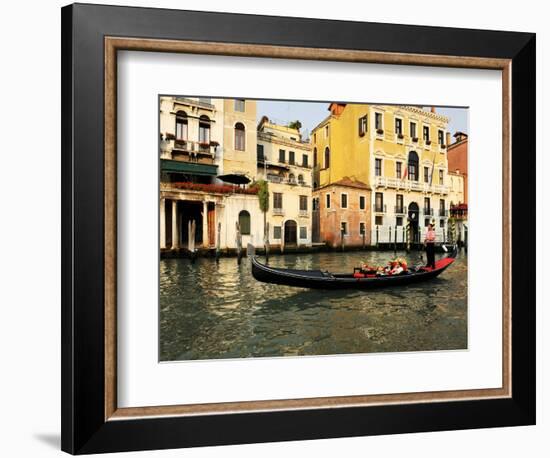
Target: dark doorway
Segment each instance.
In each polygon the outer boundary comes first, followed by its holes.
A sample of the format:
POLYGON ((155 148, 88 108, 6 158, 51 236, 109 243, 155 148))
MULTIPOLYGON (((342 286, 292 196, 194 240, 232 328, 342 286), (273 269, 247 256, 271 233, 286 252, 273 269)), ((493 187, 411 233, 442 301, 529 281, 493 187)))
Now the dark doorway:
POLYGON ((285 245, 288 245, 297 244, 297 224, 294 220, 289 220, 285 222, 284 229, 284 235, 285 245))
POLYGON ((408 219, 410 224, 411 230, 411 234, 412 238, 411 242, 415 243, 419 243, 419 208, 417 203, 413 202, 408 205, 408 219))
POLYGON ((180 242, 182 246, 188 246, 189 221, 195 220, 195 241, 196 247, 203 243, 203 225, 202 223, 203 203, 196 201, 179 201, 179 210, 181 225, 180 229, 181 237, 180 242))

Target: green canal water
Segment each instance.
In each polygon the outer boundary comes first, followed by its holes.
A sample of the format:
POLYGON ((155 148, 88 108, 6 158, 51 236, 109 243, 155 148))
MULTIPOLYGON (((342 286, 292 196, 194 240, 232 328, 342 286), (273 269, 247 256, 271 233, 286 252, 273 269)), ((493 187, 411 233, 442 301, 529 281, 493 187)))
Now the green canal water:
MULTIPOLYGON (((222 258, 217 265, 213 259, 199 259, 192 265, 188 259, 162 259, 160 265, 160 361, 364 353, 466 349, 467 345, 467 256, 462 250, 456 262, 437 279, 415 285, 369 291, 332 291, 312 290, 260 283, 252 277, 248 258, 239 267, 235 258, 222 258)), ((350 271, 362 261, 374 264, 386 264, 394 252, 350 252, 346 253, 324 253, 271 256, 269 265, 302 269, 324 269, 336 272, 350 271)), ((419 253, 398 253, 413 264, 417 263, 419 253)))

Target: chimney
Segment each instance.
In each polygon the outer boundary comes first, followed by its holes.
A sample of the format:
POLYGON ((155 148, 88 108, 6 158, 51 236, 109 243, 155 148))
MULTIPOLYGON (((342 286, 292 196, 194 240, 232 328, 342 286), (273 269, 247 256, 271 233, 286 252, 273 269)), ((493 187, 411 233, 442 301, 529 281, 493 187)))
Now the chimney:
POLYGON ((433 113, 437 113, 436 112, 435 106, 432 106, 430 110, 432 114, 433 113))
POLYGON ((447 146, 451 144, 451 133, 447 131, 446 134, 446 142, 447 146))

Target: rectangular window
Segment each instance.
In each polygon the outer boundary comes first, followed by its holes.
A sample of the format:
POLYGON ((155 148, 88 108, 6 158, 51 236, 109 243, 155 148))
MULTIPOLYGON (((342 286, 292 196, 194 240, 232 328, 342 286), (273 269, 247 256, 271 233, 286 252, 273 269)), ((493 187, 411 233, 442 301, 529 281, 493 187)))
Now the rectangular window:
POLYGON ((425 218, 424 225, 426 227, 428 227, 430 223, 430 219, 429 218, 425 218))
POLYGON ((235 131, 235 150, 241 151, 245 151, 245 131, 244 126, 240 123, 238 123, 235 128, 234 133, 235 131))
POLYGON ((360 210, 365 210, 366 206, 366 200, 365 196, 360 196, 359 199, 359 204, 360 210))
POLYGON ((402 177, 402 163, 400 162, 396 162, 396 178, 401 179, 402 177))
POLYGON ((364 136, 367 131, 367 115, 362 116, 364 117, 359 118, 359 123, 358 128, 359 132, 359 136, 364 136))
POLYGON ((428 183, 429 181, 429 169, 428 167, 424 167, 424 182, 428 183))
POLYGON ((382 122, 382 113, 375 113, 375 128, 377 131, 383 129, 382 122))
POLYGON ((395 132, 398 136, 402 136, 402 119, 398 118, 395 118, 395 132))
POLYGON ((188 126, 187 119, 177 119, 176 122, 176 139, 179 140, 187 140, 188 132, 188 126))
POLYGON ((245 100, 243 99, 235 99, 235 103, 234 107, 235 111, 242 112, 246 111, 245 110, 245 100))
POLYGON ((443 146, 444 144, 444 134, 443 130, 438 130, 438 141, 439 145, 443 146))
POLYGON ((383 216, 375 216, 375 225, 379 226, 382 225, 383 225, 383 216))
POLYGON ((410 122, 410 137, 414 139, 417 138, 417 131, 416 133, 417 124, 414 122, 410 122))
POLYGON ((330 194, 326 194, 326 208, 329 209, 331 208, 331 196, 330 194))
POLYGON ((284 163, 285 161, 285 150, 280 149, 279 152, 279 161, 280 163, 284 163))
POLYGON ((264 162, 265 158, 264 153, 264 145, 258 144, 257 144, 257 161, 262 162, 264 162))
POLYGON ((365 224, 364 222, 360 222, 359 229, 359 231, 360 235, 364 235, 366 233, 365 228, 365 224))
POLYGON ((325 138, 328 138, 329 134, 329 125, 326 125, 325 128, 325 138))
POLYGON ((308 200, 307 196, 300 195, 299 198, 300 199, 299 206, 300 211, 307 211, 308 204, 308 200))
POLYGON ((302 159, 302 166, 304 167, 308 167, 308 156, 307 154, 303 154, 302 159))
POLYGON ((347 208, 347 194, 342 193, 341 196, 341 208, 347 208))
POLYGON ((293 151, 289 151, 289 163, 290 165, 294 165, 295 163, 295 152, 293 151))
POLYGON ((399 213, 399 214, 403 213, 403 195, 399 194, 397 194, 396 197, 396 209, 395 213, 399 213))
POLYGON ((279 209, 279 210, 283 208, 283 194, 281 193, 273 193, 273 208, 275 209, 279 209))
POLYGON ((382 159, 378 158, 376 158, 375 161, 375 176, 381 176, 382 174, 382 159))
POLYGON ((315 143, 317 143, 317 140, 316 131, 313 135, 314 144, 315 143))
POLYGON ((300 229, 300 235, 299 233, 300 239, 307 239, 307 227, 303 226, 301 226, 300 229))
POLYGON ((403 217, 399 216, 397 217, 396 218, 396 226, 403 226, 403 217))
POLYGON ((375 194, 375 211, 378 212, 383 212, 383 194, 384 193, 378 192, 376 193, 375 194))
POLYGON ((312 201, 312 209, 313 211, 317 211, 319 208, 318 198, 313 198, 312 201))
POLYGON ((445 221, 444 219, 440 219, 440 228, 444 228, 445 226, 445 221))
POLYGON ((341 222, 341 231, 342 231, 344 235, 347 235, 348 234, 347 229, 347 222, 341 222))
POLYGON ((281 235, 282 231, 281 230, 281 226, 274 226, 273 229, 273 237, 275 240, 279 240, 281 239, 281 235))
POLYGON ((439 171, 439 182, 440 184, 444 184, 444 172, 441 168, 439 171))
POLYGON ((423 139, 425 142, 429 142, 430 140, 430 131, 429 126, 423 126, 423 139))
POLYGON ((426 215, 430 215, 431 213, 431 208, 430 199, 429 197, 425 197, 424 200, 424 212, 426 215))
POLYGON ((208 124, 199 123, 199 142, 202 143, 209 143, 210 141, 210 125, 208 124))

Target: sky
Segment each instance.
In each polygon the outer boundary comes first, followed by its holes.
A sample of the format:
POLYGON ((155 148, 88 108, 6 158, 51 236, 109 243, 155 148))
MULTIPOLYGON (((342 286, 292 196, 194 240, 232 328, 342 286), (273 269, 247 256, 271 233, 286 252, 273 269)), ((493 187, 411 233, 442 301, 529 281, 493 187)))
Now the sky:
MULTIPOLYGON (((257 113, 258 121, 265 115, 273 122, 280 124, 287 124, 291 121, 298 120, 302 123, 301 133, 307 138, 312 129, 319 123, 329 114, 328 109, 329 103, 282 101, 257 100, 257 113)), ((468 134, 468 109, 462 108, 442 108, 436 107, 436 111, 450 118, 449 125, 449 130, 452 136, 457 130, 468 134)))

